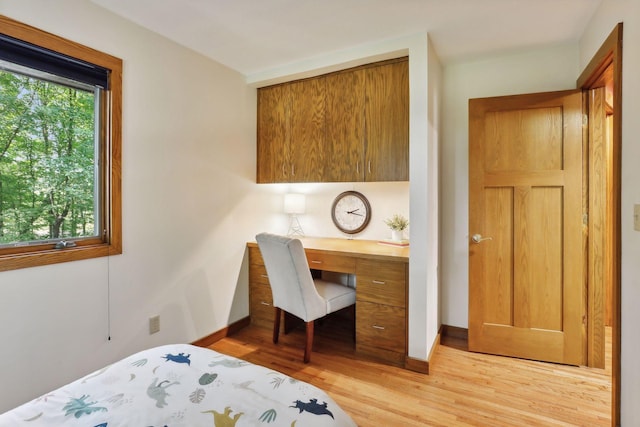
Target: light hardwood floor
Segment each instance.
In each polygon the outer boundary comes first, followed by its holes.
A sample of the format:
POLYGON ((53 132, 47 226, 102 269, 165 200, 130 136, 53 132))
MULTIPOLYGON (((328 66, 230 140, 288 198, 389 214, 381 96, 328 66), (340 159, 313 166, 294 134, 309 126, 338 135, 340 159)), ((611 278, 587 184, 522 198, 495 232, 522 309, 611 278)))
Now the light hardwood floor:
POLYGON ((300 329, 281 336, 278 346, 271 343, 271 330, 251 326, 213 344, 210 348, 287 374, 293 377, 313 384, 327 391, 361 427, 412 426, 490 426, 494 427, 537 426, 610 426, 611 367, 609 359, 605 370, 557 365, 467 352, 462 348, 464 343, 454 340, 437 348, 430 364, 430 374, 426 375, 357 358, 354 353, 353 336, 348 330, 342 331, 329 321, 316 327, 316 336, 311 362, 307 364, 302 363, 304 332, 300 329))

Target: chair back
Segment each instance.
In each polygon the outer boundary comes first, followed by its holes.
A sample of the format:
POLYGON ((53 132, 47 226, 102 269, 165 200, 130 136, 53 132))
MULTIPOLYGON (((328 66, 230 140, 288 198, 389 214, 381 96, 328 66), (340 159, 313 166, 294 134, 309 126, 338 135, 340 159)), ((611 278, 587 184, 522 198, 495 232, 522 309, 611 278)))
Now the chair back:
POLYGON ((308 264, 302 243, 299 239, 291 238, 268 233, 261 233, 256 236, 256 240, 263 258, 272 291, 274 306, 292 314, 307 322, 321 317, 327 314, 327 304, 317 291, 308 264))

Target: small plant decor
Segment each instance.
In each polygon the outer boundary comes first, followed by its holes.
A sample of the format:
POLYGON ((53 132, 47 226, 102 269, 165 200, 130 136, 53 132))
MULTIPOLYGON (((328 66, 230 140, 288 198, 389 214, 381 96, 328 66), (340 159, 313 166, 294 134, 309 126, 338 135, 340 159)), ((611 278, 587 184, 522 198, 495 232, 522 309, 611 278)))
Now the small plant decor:
POLYGON ((385 224, 393 231, 403 231, 408 227, 409 223, 408 219, 403 216, 399 214, 395 214, 390 218, 384 220, 385 224))

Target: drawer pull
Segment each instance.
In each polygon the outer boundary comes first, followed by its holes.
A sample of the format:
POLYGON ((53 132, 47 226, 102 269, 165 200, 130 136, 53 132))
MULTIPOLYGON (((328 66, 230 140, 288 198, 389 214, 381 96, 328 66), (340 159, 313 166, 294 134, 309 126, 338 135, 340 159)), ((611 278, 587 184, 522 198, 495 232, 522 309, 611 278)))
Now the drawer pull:
POLYGON ((268 278, 268 275, 264 274, 261 274, 261 277, 266 278, 268 278))
POLYGON ((380 285, 383 285, 387 283, 385 281, 373 280, 372 279, 372 283, 380 285))
POLYGON ((314 264, 322 264, 322 261, 315 260, 311 260, 311 263, 314 264))
POLYGON ((385 329, 385 327, 376 325, 371 326, 376 329, 383 330, 385 329))
POLYGON ((271 304, 263 301, 259 302, 262 304, 260 305, 271 306, 271 304))

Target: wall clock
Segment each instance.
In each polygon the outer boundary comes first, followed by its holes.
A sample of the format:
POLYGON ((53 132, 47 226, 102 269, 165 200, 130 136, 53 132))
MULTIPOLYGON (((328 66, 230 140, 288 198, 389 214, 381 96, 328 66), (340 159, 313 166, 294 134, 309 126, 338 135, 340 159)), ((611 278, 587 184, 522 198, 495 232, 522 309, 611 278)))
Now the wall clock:
POLYGON ((366 228, 371 218, 371 209, 368 199, 362 194, 355 191, 345 191, 337 196, 332 204, 331 213, 332 219, 336 227, 341 231, 348 234, 354 234, 360 232, 366 228))

